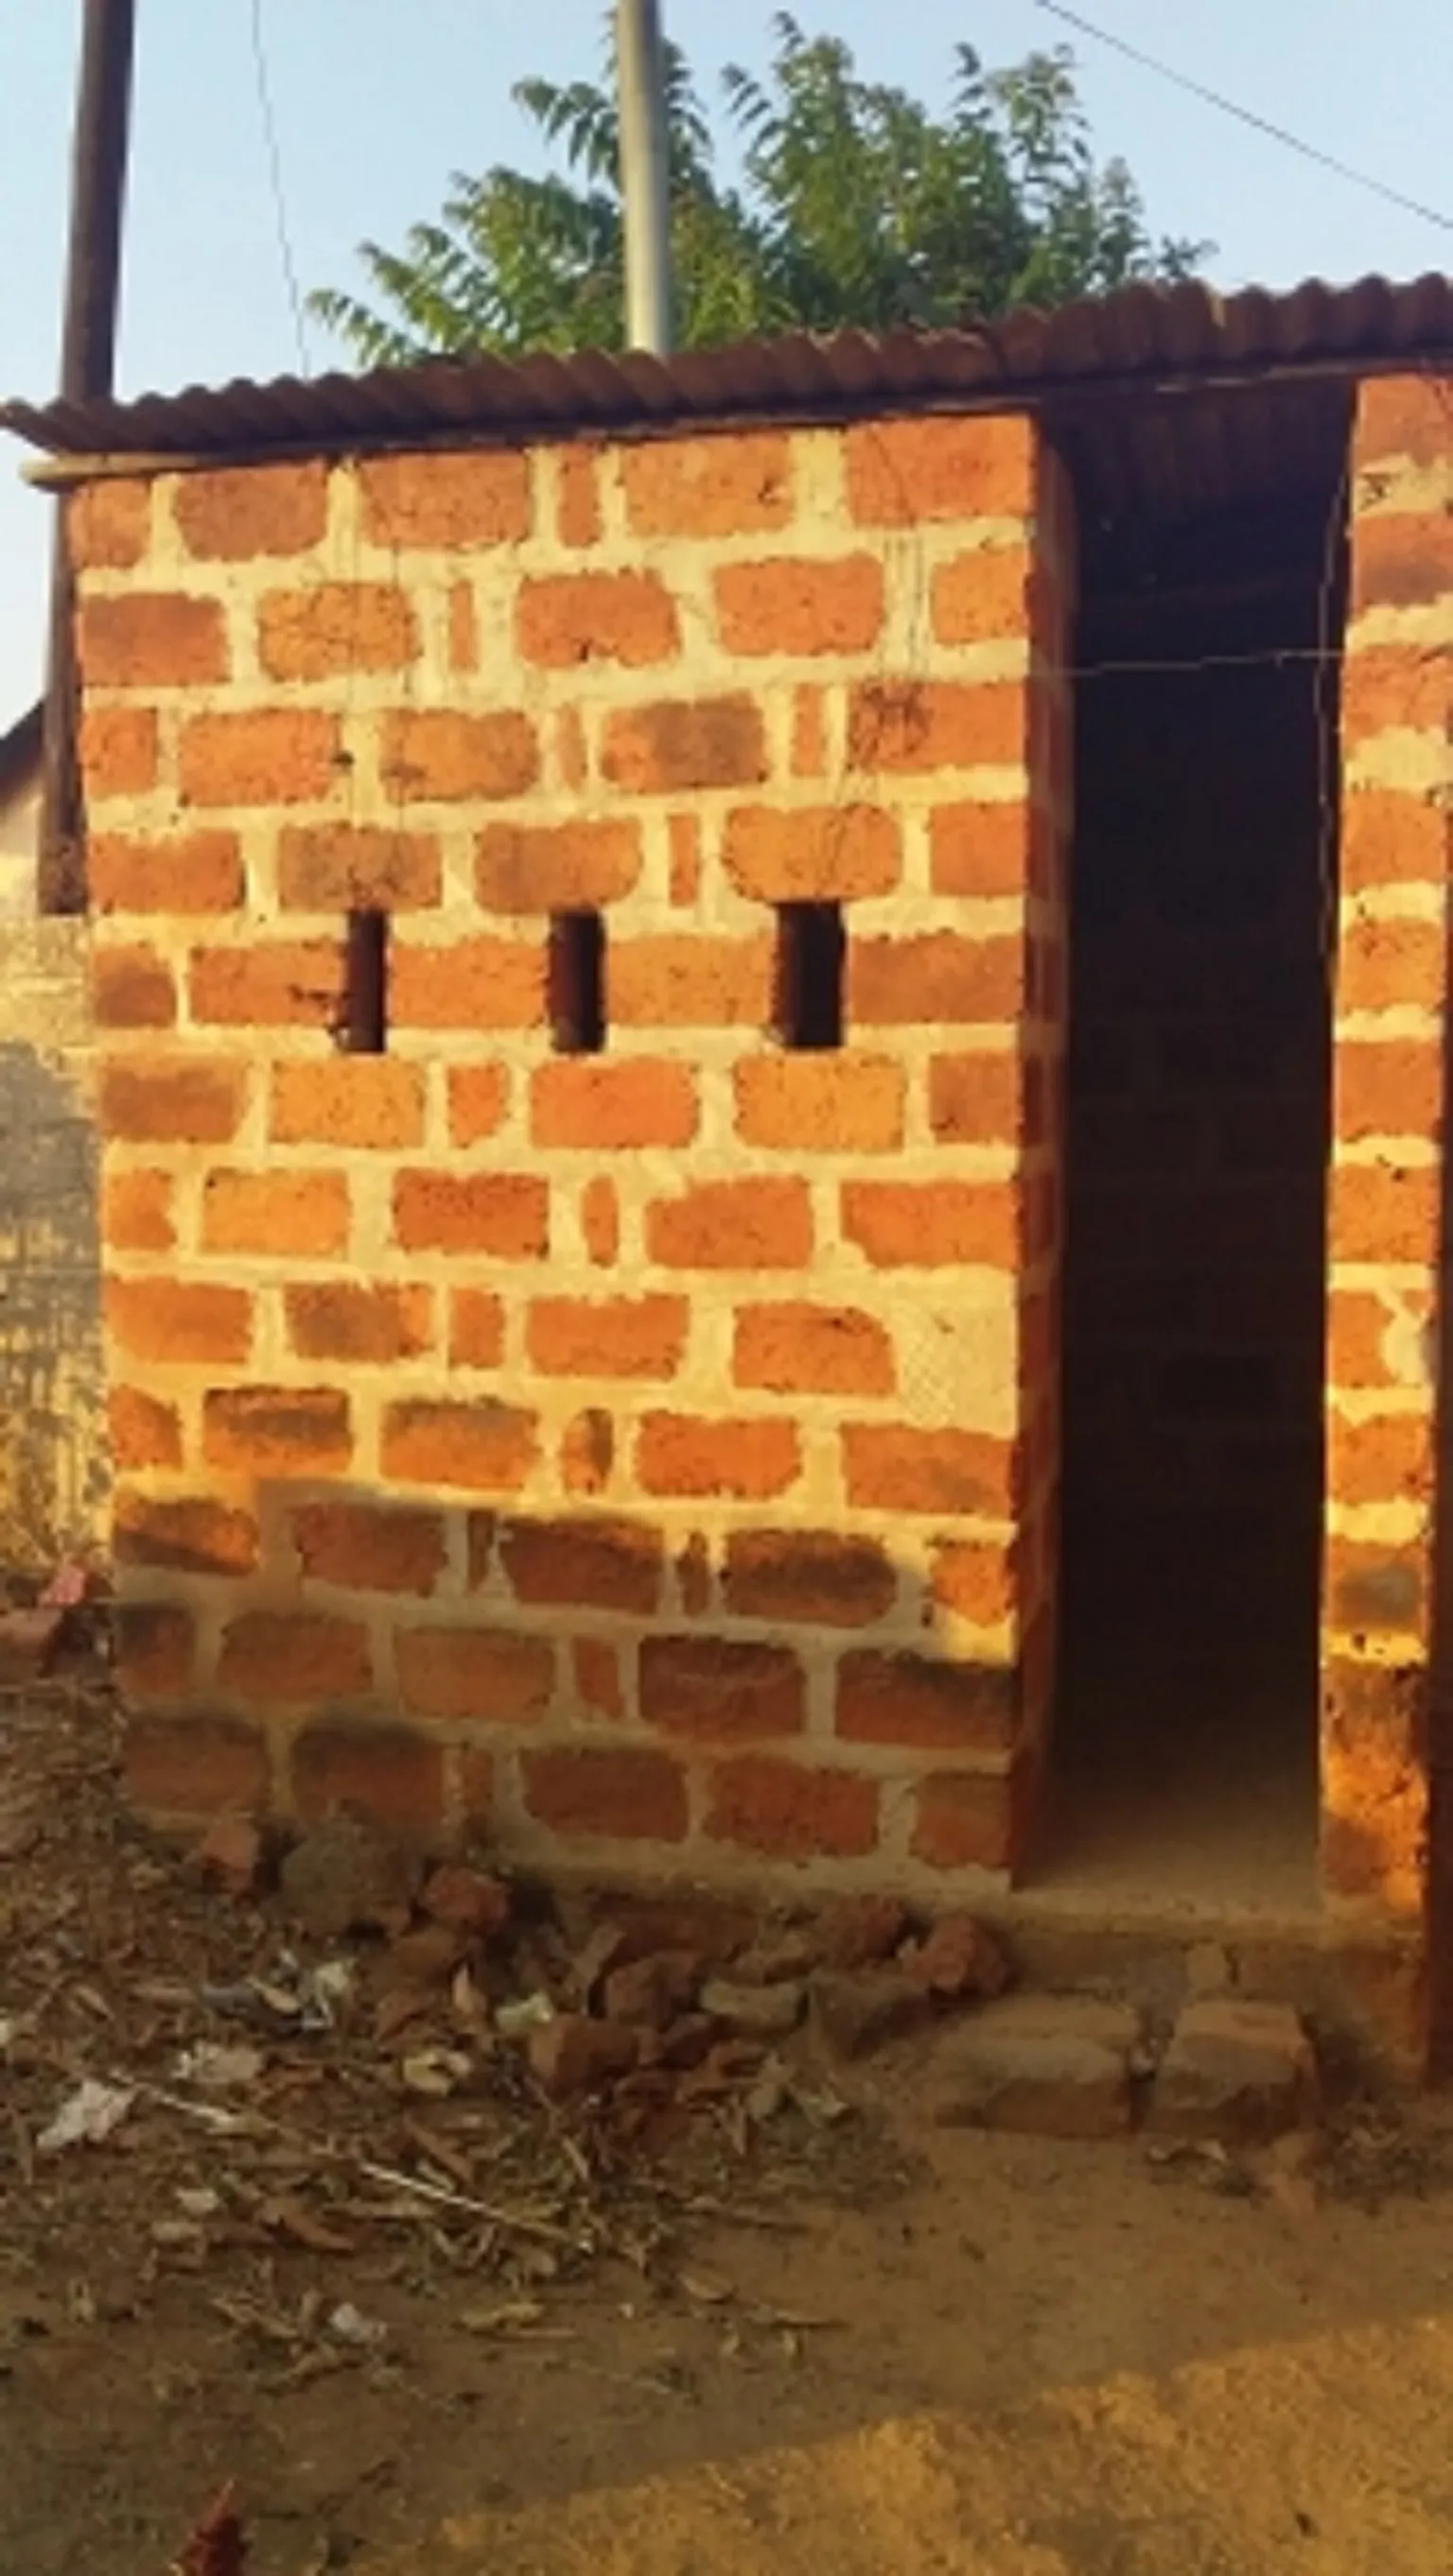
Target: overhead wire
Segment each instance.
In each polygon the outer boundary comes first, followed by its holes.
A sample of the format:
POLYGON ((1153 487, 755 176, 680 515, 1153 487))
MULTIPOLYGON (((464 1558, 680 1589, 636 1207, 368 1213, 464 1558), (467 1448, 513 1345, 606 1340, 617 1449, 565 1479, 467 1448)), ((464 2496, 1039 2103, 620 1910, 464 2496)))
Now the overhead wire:
POLYGON ((1232 99, 1101 26, 1060 0, 1035 0, 1038 7, 1102 45, 1316 165, 1443 230, 1453 232, 1453 215, 1436 209, 1294 134, 1287 128, 1232 99))
POLYGON ((298 351, 300 372, 305 378, 310 374, 309 347, 304 305, 292 245, 279 138, 267 52, 262 0, 250 0, 252 48, 258 99, 268 163, 278 247, 298 351))

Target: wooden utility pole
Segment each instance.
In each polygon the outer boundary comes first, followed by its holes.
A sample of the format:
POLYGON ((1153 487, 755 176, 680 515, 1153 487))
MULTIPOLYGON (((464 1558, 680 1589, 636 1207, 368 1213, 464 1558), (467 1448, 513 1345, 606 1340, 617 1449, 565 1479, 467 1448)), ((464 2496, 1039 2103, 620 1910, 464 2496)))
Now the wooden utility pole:
POLYGON ((669 353, 672 340, 670 252, 669 163, 662 34, 657 0, 617 0, 617 71, 621 170, 626 260, 627 344, 661 356, 669 353))
MULTIPOLYGON (((135 28, 135 0, 83 0, 83 35, 73 141, 71 208, 60 377, 61 398, 75 402, 109 394, 113 385, 135 28)), ((76 749, 77 685, 73 636, 73 597, 62 532, 58 524, 54 552, 45 726, 39 895, 42 912, 83 910, 85 894, 76 749)))

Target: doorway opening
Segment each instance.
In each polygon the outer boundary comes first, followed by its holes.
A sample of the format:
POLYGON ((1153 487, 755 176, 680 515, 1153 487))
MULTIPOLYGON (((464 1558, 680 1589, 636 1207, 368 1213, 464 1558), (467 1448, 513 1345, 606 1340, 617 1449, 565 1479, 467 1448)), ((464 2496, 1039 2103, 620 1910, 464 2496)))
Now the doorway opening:
POLYGON ((1138 444, 1107 507, 1105 432, 1082 444, 1076 470, 1084 554, 1076 665, 1076 820, 1070 885, 1061 1657, 1052 1803, 1037 1882, 1180 1908, 1302 1915, 1316 1904, 1318 1596, 1323 1507, 1325 1194, 1330 1128, 1330 946, 1335 922, 1336 710, 1349 417, 1341 395, 1246 391, 1141 413, 1138 444))

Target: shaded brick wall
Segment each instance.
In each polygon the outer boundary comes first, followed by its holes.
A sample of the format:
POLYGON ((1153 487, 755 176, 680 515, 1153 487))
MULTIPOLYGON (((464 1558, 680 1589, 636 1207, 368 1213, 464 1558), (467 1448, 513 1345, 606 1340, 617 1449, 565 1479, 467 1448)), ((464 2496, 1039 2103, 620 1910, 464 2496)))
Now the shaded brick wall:
POLYGON ((1070 551, 1063 484, 1028 423, 1008 417, 278 466, 96 483, 73 502, 101 1073, 115 1517, 133 1794, 174 1817, 236 1799, 310 1813, 343 1793, 450 1826, 486 1818, 515 1855, 729 1872, 796 1863, 844 1879, 1008 1866, 1044 1740, 1053 1654, 1065 712, 1058 682, 1070 551), (843 1044, 784 1044, 794 939, 832 940, 843 926, 843 1044), (586 969, 568 915, 604 922, 604 1049, 562 1052, 586 969), (386 915, 386 1052, 356 1051, 373 1010, 377 914, 386 915))
POLYGON ((1447 889, 1453 849, 1453 381, 1387 379, 1363 387, 1357 413, 1351 534, 1352 596, 1343 689, 1344 782, 1327 1358, 1328 1498, 1324 1626, 1324 1871, 1333 1901, 1418 1919, 1428 1899, 1429 1758, 1427 1692, 1435 1486, 1435 1369, 1447 1001, 1447 889))

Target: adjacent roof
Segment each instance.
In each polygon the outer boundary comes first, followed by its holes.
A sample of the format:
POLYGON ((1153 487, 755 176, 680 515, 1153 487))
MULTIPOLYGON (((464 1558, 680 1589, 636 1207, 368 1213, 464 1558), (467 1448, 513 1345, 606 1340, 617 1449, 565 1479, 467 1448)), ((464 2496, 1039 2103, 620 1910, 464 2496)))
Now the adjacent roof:
POLYGON ((43 703, 37 702, 0 735, 0 796, 7 795, 30 782, 38 772, 41 758, 43 730, 43 703))
POLYGON ((406 369, 189 389, 173 395, 0 406, 0 426, 57 455, 218 456, 593 430, 625 430, 762 416, 824 419, 939 402, 964 407, 1049 403, 1101 391, 1319 374, 1347 376, 1392 366, 1453 365, 1453 278, 1432 274, 1400 287, 1376 276, 1340 290, 1314 280, 1282 295, 1255 288, 1224 298, 1199 281, 1166 288, 1140 284, 1052 311, 1022 310, 997 323, 939 332, 797 334, 668 357, 586 350, 566 356, 442 360, 406 369))

